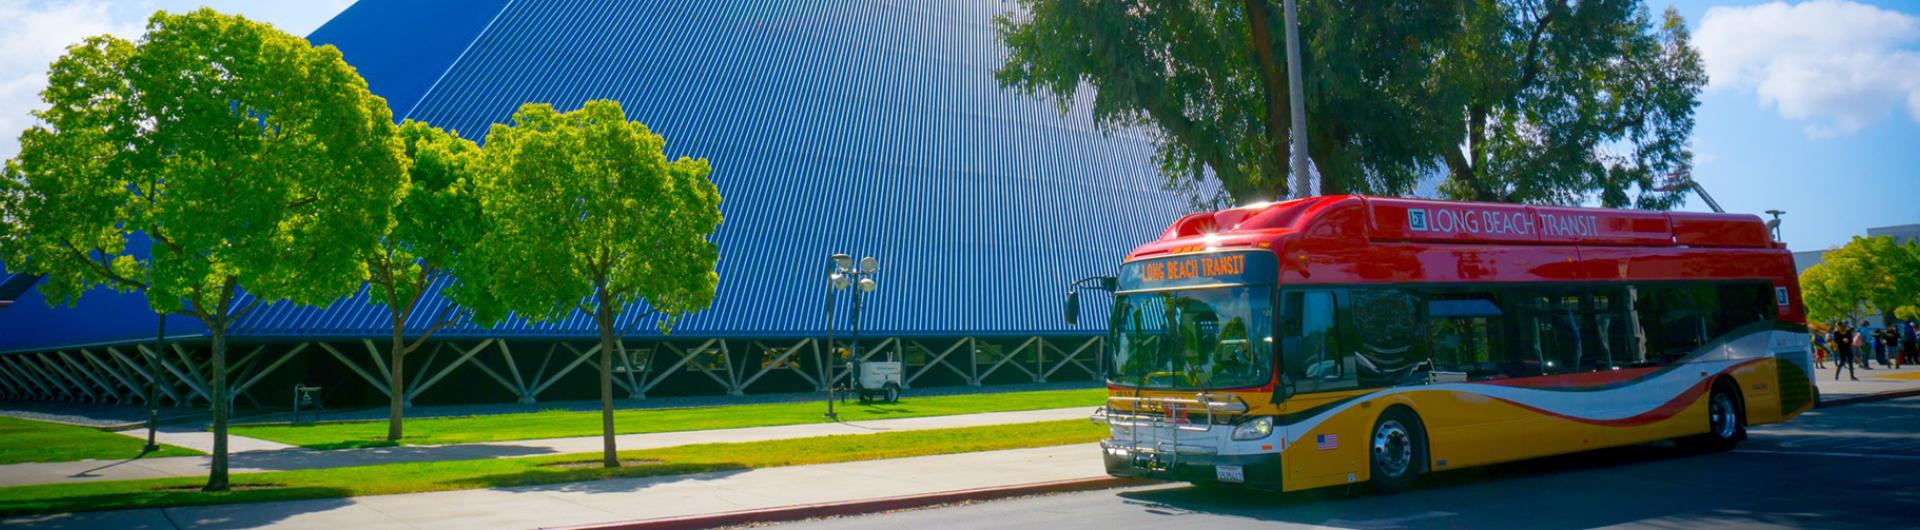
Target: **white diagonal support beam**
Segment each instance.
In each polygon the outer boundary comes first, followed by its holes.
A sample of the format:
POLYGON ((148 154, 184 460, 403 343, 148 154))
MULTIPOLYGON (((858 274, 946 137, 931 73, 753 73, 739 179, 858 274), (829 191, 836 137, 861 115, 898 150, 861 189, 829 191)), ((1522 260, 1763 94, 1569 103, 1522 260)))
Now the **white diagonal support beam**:
POLYGON ((1003 366, 1009 365, 1023 372, 1027 373, 1030 377, 1036 374, 1032 371, 1027 369, 1023 364, 1015 362, 1012 363, 1008 362, 1017 359, 1021 352, 1034 345, 1040 339, 1037 337, 1033 337, 1024 342, 1017 348, 1011 352, 1005 354, 985 372, 978 376, 979 381, 991 376, 991 375, 1003 366))
MULTIPOLYGON (((930 359, 916 372, 903 381, 905 386, 910 388, 913 382, 930 371, 937 365, 945 367, 957 374, 964 380, 971 380, 969 374, 961 370, 946 359, 960 348, 969 344, 969 339, 964 338, 957 341, 939 354, 930 359)), ((923 350, 931 352, 931 350, 921 346, 923 350)))
MULTIPOLYGON (((136 346, 136 347, 152 356, 156 357, 161 367, 173 375, 187 387, 190 391, 211 403, 212 399, 210 391, 206 387, 204 382, 192 376, 187 372, 176 366, 162 355, 155 353, 144 345, 136 346)), ((175 350, 185 359, 185 353, 176 345, 175 350)), ((188 396, 188 401, 191 401, 191 396, 188 396)))
POLYGON ((124 398, 115 385, 109 383, 107 379, 99 375, 89 366, 78 361, 66 351, 62 350, 54 353, 77 373, 84 376, 100 388, 107 397, 112 399, 114 403, 124 402, 124 398))
POLYGON ((11 370, 0 364, 0 390, 5 390, 0 395, 4 395, 11 398, 20 399, 25 399, 25 395, 20 390, 19 383, 14 377, 11 370))
MULTIPOLYGON (((790 364, 783 366, 787 359, 792 357, 813 341, 813 339, 804 339, 771 359, 763 367, 741 384, 742 391, 749 387, 769 372, 779 369, 790 370, 818 386, 818 381, 790 364)), ((771 350, 771 347, 767 347, 756 341, 752 345, 760 347, 762 351, 771 350)))
MULTIPOLYGON (((669 342, 663 342, 659 345, 672 351, 679 356, 679 360, 661 372, 641 388, 642 393, 649 391, 693 359, 693 357, 669 342)), ((696 351, 703 350, 718 339, 710 339, 694 349, 696 351)))
MULTIPOLYGON (((486 364, 483 359, 476 358, 470 362, 475 367, 510 391, 515 393, 517 398, 525 398, 525 391, 524 387, 518 386, 504 377, 486 364)), ((500 339, 501 348, 505 348, 504 341, 500 339)), ((509 364, 511 364, 511 358, 509 353, 509 364)))
POLYGON ((74 376, 57 362, 48 357, 46 353, 40 353, 35 357, 42 363, 38 366, 44 372, 49 373, 51 378, 60 380, 65 384, 69 384, 92 401, 99 401, 98 396, 82 381, 74 376))
POLYGON ((275 360, 259 371, 235 386, 235 394, 243 393, 250 389, 257 383, 282 365, 291 360, 314 343, 301 343, 275 360))
POLYGON ((330 344, 322 342, 316 344, 366 381, 385 396, 391 397, 392 393, 384 381, 376 378, 363 368, 352 361, 344 354, 330 344))
POLYGON ((129 371, 141 376, 150 384, 170 399, 177 405, 183 405, 184 401, 171 384, 161 381, 158 373, 150 372, 144 365, 136 363, 129 359, 115 347, 108 347, 107 351, 110 357, 126 367, 129 371))
POLYGON ((17 373, 15 369, 5 364, 0 364, 0 379, 5 381, 11 394, 22 399, 30 399, 39 393, 23 376, 17 373))
POLYGON ((114 365, 103 361, 96 357, 90 349, 81 349, 78 353, 79 357, 97 367, 101 373, 104 373, 127 389, 127 395, 136 397, 144 403, 148 397, 141 387, 114 365))
POLYGON ((521 373, 506 341, 501 339, 498 343, 505 363, 511 375, 516 386, 516 392, 520 398, 520 402, 530 404, 534 402, 534 398, 521 373))
POLYGON ((1098 337, 1090 338, 1070 353, 1065 355, 1042 375, 1042 379, 1050 378, 1053 374, 1069 364, 1074 365, 1090 373, 1095 373, 1092 369, 1079 361, 1078 357, 1089 348, 1096 344, 1099 339, 1098 337))
POLYGON ((544 391, 587 360, 593 355, 599 352, 600 348, 598 344, 582 353, 570 344, 563 344, 568 350, 577 354, 576 358, 550 378, 540 383, 533 389, 532 394, 536 396, 544 391))
POLYGON ((371 339, 363 339, 363 343, 369 355, 373 361, 373 365, 382 381, 390 381, 392 372, 384 357, 371 339))
POLYGON ((53 400, 67 393, 58 388, 49 382, 39 373, 32 369, 26 357, 22 356, 0 356, 0 363, 4 363, 20 374, 38 388, 43 400, 53 400))
POLYGON ((463 352, 461 356, 443 368, 437 373, 412 389, 407 394, 405 399, 409 402, 427 389, 431 387, 457 368, 468 361, 491 345, 495 339, 487 339, 471 349, 463 352))

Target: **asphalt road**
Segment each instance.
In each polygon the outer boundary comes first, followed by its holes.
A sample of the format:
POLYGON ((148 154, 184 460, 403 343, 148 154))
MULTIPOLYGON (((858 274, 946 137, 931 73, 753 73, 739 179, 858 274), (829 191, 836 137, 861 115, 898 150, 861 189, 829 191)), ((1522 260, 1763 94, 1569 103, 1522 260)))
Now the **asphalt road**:
POLYGON ((1637 446, 1430 475, 1412 491, 1390 496, 1337 489, 1287 494, 1205 491, 1181 484, 1032 497, 848 518, 805 521, 786 526, 797 528, 873 529, 962 528, 1032 528, 1061 529, 1311 527, 1365 528, 1584 528, 1610 526, 1674 528, 1730 527, 1869 528, 1880 530, 1920 527, 1920 397, 1815 410, 1788 423, 1752 429, 1749 440, 1730 453, 1686 454, 1666 444, 1637 446))

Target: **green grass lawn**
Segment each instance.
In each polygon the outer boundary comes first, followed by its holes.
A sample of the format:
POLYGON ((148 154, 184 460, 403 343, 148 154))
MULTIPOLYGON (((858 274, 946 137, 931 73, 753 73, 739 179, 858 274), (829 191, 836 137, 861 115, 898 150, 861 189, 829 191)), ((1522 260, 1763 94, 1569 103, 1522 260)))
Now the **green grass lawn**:
MULTIPOLYGON (((0 464, 77 461, 86 459, 115 460, 129 459, 139 456, 145 444, 145 440, 88 428, 0 416, 0 464)), ((188 456, 204 454, 197 451, 162 444, 160 450, 146 457, 188 456)))
MULTIPOLYGON (((430 445, 585 436, 596 436, 602 432, 599 411, 547 411, 543 412, 461 417, 410 419, 406 421, 404 445, 430 445)), ((860 405, 852 402, 835 408, 843 421, 855 421, 1101 405, 1106 396, 1105 389, 1063 390, 905 398, 894 404, 860 405)), ((672 409, 628 409, 615 411, 616 432, 623 434, 686 431, 800 424, 823 422, 824 404, 807 402, 741 405, 672 409)), ((385 440, 387 425, 385 420, 293 426, 235 426, 230 433, 320 450, 393 445, 385 440)))
POLYGON ((232 475, 233 491, 218 493, 197 492, 205 478, 195 477, 0 488, 0 515, 274 501, 517 486, 667 475, 1063 445, 1092 442, 1106 436, 1106 428, 1081 419, 1047 422, 861 435, 845 435, 745 443, 705 444, 620 452, 625 467, 610 469, 598 467, 600 453, 571 454, 540 457, 395 464, 327 469, 242 474, 232 475))

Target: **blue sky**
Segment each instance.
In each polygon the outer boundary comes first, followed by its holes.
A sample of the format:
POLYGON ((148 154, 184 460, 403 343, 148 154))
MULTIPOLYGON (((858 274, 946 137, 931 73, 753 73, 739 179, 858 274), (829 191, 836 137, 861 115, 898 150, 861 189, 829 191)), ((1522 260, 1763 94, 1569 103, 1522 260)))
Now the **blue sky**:
MULTIPOLYGON (((1840 244, 1869 227, 1920 223, 1920 86, 1920 1, 1838 0, 1783 2, 1710 0, 1654 0, 1646 4, 1656 12, 1672 4, 1686 19, 1715 79, 1701 99, 1694 139, 1695 177, 1730 211, 1757 213, 1769 209, 1785 209, 1784 237, 1795 250, 1821 249, 1840 244)), ((28 125, 27 110, 36 106, 45 66, 67 44, 98 33, 137 34, 144 17, 156 9, 183 10, 203 5, 265 21, 296 34, 306 34, 351 4, 351 0, 154 0, 109 2, 101 0, 0 0, 0 158, 14 154, 16 132, 28 125)), ((1686 209, 1705 211, 1704 203, 1691 199, 1686 209)))

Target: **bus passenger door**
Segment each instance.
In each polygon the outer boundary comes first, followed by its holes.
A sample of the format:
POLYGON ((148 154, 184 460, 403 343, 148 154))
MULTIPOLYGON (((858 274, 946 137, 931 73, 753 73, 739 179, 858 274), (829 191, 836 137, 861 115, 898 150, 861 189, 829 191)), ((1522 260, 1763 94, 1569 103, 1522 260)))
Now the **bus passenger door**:
MULTIPOLYGON (((1285 411, 1298 414, 1359 395, 1355 362, 1345 345, 1344 328, 1349 325, 1342 314, 1341 293, 1327 290, 1289 291, 1283 295, 1282 348, 1284 363, 1298 390, 1287 402, 1285 411)), ((1286 451, 1284 462, 1288 469, 1288 489, 1346 483, 1348 475, 1360 473, 1366 462, 1366 437, 1371 425, 1357 426, 1361 421, 1370 422, 1372 417, 1361 420, 1358 406, 1315 422, 1309 416, 1287 427, 1286 438, 1299 440, 1286 451)))

